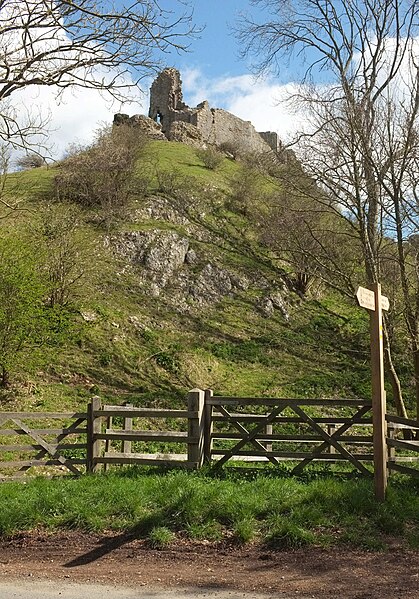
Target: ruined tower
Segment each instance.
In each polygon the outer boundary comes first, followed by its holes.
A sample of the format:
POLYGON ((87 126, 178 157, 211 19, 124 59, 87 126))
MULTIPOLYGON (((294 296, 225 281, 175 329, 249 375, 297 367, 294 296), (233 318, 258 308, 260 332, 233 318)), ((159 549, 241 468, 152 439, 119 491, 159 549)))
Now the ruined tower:
POLYGON ((178 136, 179 130, 188 137, 201 144, 206 143, 218 146, 225 144, 231 144, 238 147, 244 152, 251 152, 264 153, 273 151, 277 152, 280 145, 277 134, 272 132, 258 133, 251 123, 241 119, 224 110, 210 107, 207 101, 202 102, 192 109, 183 102, 182 85, 179 71, 174 68, 166 68, 160 73, 151 86, 149 116, 154 121, 160 124, 162 133, 170 140, 174 139, 180 141, 178 136))
POLYGON ((149 117, 155 121, 160 123, 164 134, 168 133, 172 122, 184 119, 179 119, 177 113, 181 112, 187 108, 183 101, 180 74, 178 70, 174 68, 166 68, 160 73, 151 86, 150 95, 150 100, 149 117))

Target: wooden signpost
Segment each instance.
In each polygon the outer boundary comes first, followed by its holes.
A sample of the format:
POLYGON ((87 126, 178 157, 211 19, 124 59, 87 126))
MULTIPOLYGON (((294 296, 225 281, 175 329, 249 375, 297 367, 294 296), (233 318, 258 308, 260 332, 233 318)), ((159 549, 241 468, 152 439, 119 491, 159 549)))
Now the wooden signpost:
POLYGON ((359 287, 356 295, 360 306, 370 311, 371 360, 372 394, 373 432, 374 466, 374 479, 375 497, 382 502, 385 498, 387 483, 387 449, 386 438, 387 434, 386 427, 386 397, 384 383, 384 354, 383 341, 382 310, 389 310, 389 301, 387 297, 381 295, 381 284, 376 283, 369 289, 359 287))

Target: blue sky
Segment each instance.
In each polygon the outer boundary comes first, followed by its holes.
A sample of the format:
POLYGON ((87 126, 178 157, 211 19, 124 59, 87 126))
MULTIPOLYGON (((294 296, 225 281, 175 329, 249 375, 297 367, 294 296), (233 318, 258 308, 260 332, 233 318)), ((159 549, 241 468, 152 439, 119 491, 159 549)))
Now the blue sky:
MULTIPOLYGON (((250 3, 245 0, 192 0, 195 20, 199 26, 205 27, 199 38, 192 41, 189 54, 178 56, 174 55, 170 57, 173 64, 181 70, 188 68, 200 68, 208 78, 217 78, 224 76, 237 76, 247 73, 246 64, 238 58, 239 47, 229 27, 235 23, 238 13, 248 8, 250 3)), ((173 6, 173 1, 167 0, 162 5, 168 7, 173 6)))
MULTIPOLYGON (((298 117, 292 114, 281 101, 292 88, 292 77, 288 69, 284 69, 281 83, 273 79, 255 81, 246 62, 239 58, 239 47, 230 26, 234 24, 239 13, 249 11, 258 12, 249 0, 186 0, 194 11, 194 19, 197 25, 204 28, 198 39, 191 39, 189 51, 181 54, 173 53, 161 57, 165 66, 174 66, 180 70, 183 83, 184 100, 192 107, 207 99, 211 106, 225 109, 245 120, 251 121, 259 131, 275 130, 283 140, 295 129, 298 117)), ((148 90, 151 80, 145 83, 145 95, 137 94, 133 103, 121 106, 112 104, 93 90, 68 90, 59 105, 55 102, 53 89, 49 88, 25 90, 22 97, 23 106, 42 106, 45 112, 51 115, 49 133, 52 156, 59 158, 71 143, 89 143, 98 127, 111 122, 116 112, 148 114, 148 90)), ((161 7, 179 14, 181 4, 176 0, 160 0, 161 7)))

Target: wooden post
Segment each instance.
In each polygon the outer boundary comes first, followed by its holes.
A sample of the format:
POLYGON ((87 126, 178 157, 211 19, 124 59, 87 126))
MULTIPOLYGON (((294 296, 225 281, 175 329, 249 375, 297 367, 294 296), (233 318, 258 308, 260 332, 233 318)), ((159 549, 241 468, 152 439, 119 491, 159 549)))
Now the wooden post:
MULTIPOLYGON (((273 425, 271 424, 266 424, 265 429, 265 434, 270 435, 272 435, 273 431, 273 425)), ((264 443, 267 452, 272 452, 273 448, 272 442, 268 441, 264 443)))
MULTIPOLYGON (((107 418, 106 425, 106 430, 109 430, 113 428, 113 418, 114 417, 110 416, 107 418)), ((111 442, 108 438, 105 442, 105 455, 108 453, 111 448, 111 442)), ((105 472, 109 470, 110 465, 106 463, 107 464, 104 464, 103 468, 105 472)))
MULTIPOLYGON (((132 441, 123 441, 122 451, 124 454, 127 453, 131 453, 132 449, 132 441)), ((134 419, 125 417, 124 420, 124 430, 127 431, 132 431, 133 424, 133 420, 134 419)), ((126 404, 126 407, 131 408, 133 407, 133 404, 129 403, 130 404, 126 404)))
MULTIPOLYGON (((328 434, 331 436, 333 435, 336 430, 336 425, 334 424, 328 424, 327 429, 328 434)), ((336 452, 336 448, 331 444, 329 444, 329 446, 328 453, 333 454, 337 453, 336 452)))
POLYGON ((101 432, 102 417, 95 417, 94 412, 101 409, 101 401, 99 397, 95 396, 91 400, 90 404, 88 406, 87 433, 87 471, 91 473, 97 472, 100 466, 95 463, 95 459, 100 456, 101 450, 101 441, 96 439, 96 434, 101 432))
POLYGON ((213 446, 212 433, 213 435, 213 406, 208 404, 208 400, 213 396, 213 391, 209 389, 205 390, 204 403, 204 460, 207 464, 211 462, 211 454, 213 446))
POLYGON ((370 310, 371 354, 372 388, 373 441, 374 457, 374 485, 376 498, 380 501, 384 501, 386 493, 387 483, 387 464, 388 456, 386 438, 387 434, 386 419, 386 400, 384 384, 384 356, 382 322, 382 306, 381 285, 376 282, 373 286, 375 298, 375 310, 370 310))
POLYGON ((188 442, 188 460, 194 467, 198 468, 202 467, 204 456, 204 391, 199 389, 193 389, 188 394, 188 411, 196 412, 197 416, 188 418, 188 437, 192 439, 192 440, 188 442))

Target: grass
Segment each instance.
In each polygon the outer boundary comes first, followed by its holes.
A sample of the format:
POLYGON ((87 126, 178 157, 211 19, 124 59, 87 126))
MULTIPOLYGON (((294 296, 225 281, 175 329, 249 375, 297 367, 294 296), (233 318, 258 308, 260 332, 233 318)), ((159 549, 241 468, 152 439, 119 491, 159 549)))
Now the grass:
POLYGON ((21 532, 41 529, 53 532, 64 529, 100 532, 112 530, 123 531, 148 540, 154 548, 165 548, 177 539, 218 541, 225 539, 238 544, 256 542, 274 549, 289 549, 307 545, 328 546, 343 545, 371 550, 380 550, 397 540, 401 546, 417 548, 419 535, 419 500, 417 482, 395 480, 388 490, 388 499, 382 504, 375 502, 372 482, 362 479, 348 479, 328 476, 296 479, 272 470, 257 474, 250 470, 240 474, 227 470, 221 480, 209 472, 191 473, 180 471, 158 472, 151 470, 128 469, 103 475, 87 476, 79 479, 63 478, 54 480, 36 479, 25 484, 9 483, 0 486, 0 536, 9 537, 21 532))
MULTIPOLYGON (((80 257, 85 274, 72 316, 74 320, 74 336, 63 345, 41 353, 44 360, 30 368, 28 361, 15 376, 13 390, 0 395, 0 402, 6 407, 49 410, 64 409, 84 410, 89 397, 96 393, 107 403, 184 407, 186 391, 194 387, 211 388, 221 395, 311 397, 364 397, 370 394, 368 355, 368 319, 362 310, 330 293, 319 299, 299 300, 295 294, 284 294, 291 319, 287 323, 278 311, 268 319, 259 314, 255 305, 267 290, 254 284, 225 296, 216 304, 200 307, 198 303, 190 313, 182 313, 172 296, 176 293, 176 281, 156 298, 152 297, 143 283, 141 265, 127 269, 124 261, 116 257, 109 246, 108 237, 127 231, 151 228, 176 230, 188 238, 201 261, 189 268, 196 277, 207 263, 251 279, 256 272, 275 286, 279 281, 278 271, 273 274, 253 256, 224 236, 246 224, 246 216, 235 214, 230 227, 225 224, 226 212, 215 212, 210 219, 210 225, 221 230, 215 236, 201 224, 181 225, 168 221, 130 220, 137 201, 141 204, 143 198, 132 198, 130 209, 110 233, 101 229, 91 210, 80 213, 80 257), (80 312, 92 312, 97 316, 95 322, 84 322, 80 312), (133 325, 133 316, 140 325, 133 325)), ((232 192, 232 179, 242 172, 243 165, 226 158, 216 170, 207 169, 193 148, 179 143, 158 141, 150 143, 145 161, 139 169, 150 177, 150 193, 158 190, 157 171, 176 171, 180 178, 195 179, 202 192, 201 202, 214 200, 213 188, 223 196, 232 192)), ((42 220, 55 169, 33 169, 10 176, 9 191, 24 198, 24 205, 29 208, 0 221, 1 229, 29 230, 34 226, 36 214, 42 220)), ((411 378, 407 369, 404 379, 408 401, 411 378)), ((58 213, 62 206, 57 203, 53 207, 58 213)))

